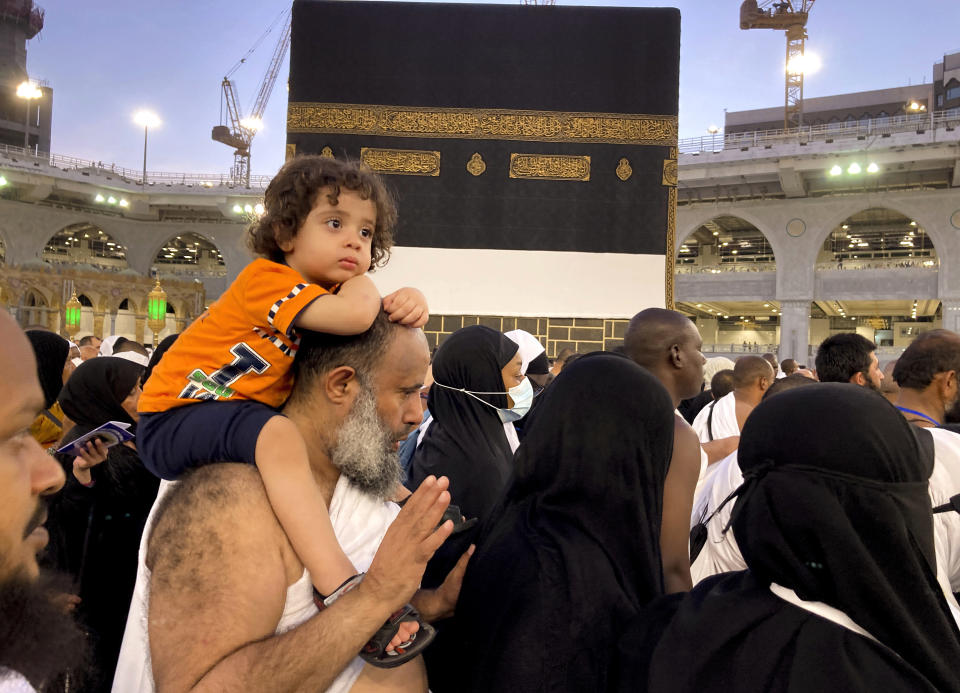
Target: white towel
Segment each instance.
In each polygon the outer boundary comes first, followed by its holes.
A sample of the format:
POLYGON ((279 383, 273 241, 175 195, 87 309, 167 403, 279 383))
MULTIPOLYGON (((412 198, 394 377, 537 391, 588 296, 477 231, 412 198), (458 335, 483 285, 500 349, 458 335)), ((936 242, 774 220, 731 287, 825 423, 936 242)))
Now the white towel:
POLYGON ((733 391, 705 407, 698 414, 693 423, 693 427, 698 436, 701 443, 705 443, 715 440, 740 435, 736 414, 736 403, 733 391), (707 423, 710 419, 710 429, 708 430, 707 423), (711 406, 713 411, 711 420, 710 414, 711 406), (709 433, 712 429, 712 437, 709 433))

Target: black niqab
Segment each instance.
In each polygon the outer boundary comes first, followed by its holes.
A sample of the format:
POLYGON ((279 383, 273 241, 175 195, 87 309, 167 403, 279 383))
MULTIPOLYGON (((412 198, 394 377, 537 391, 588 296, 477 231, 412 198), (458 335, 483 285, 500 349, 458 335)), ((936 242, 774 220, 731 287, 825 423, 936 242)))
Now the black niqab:
POLYGON ((838 690, 875 690, 880 672, 889 677, 882 689, 960 691, 960 635, 937 582, 928 481, 934 462, 928 433, 910 426, 893 406, 869 390, 845 384, 825 384, 815 388, 799 388, 762 402, 751 414, 742 432, 738 458, 746 480, 733 510, 732 525, 749 571, 706 580, 686 596, 657 604, 636 623, 621 645, 624 667, 620 690, 741 691, 776 690, 803 691, 838 690), (768 591, 771 581, 792 590, 803 600, 822 602, 839 609, 878 640, 881 645, 783 601, 768 591))
POLYGON ((414 456, 411 468, 411 484, 414 489, 429 475, 449 477, 451 500, 467 518, 485 518, 509 478, 512 454, 502 423, 495 408, 507 408, 506 394, 477 395, 492 407, 464 393, 447 388, 462 388, 471 392, 504 393, 502 370, 517 353, 519 346, 503 334, 487 327, 477 325, 464 328, 452 334, 437 351, 433 364, 434 385, 430 390, 428 404, 433 420, 414 456))
POLYGON ((452 652, 449 666, 458 680, 448 688, 475 691, 605 691, 621 627, 651 599, 663 593, 659 540, 664 482, 672 452, 674 431, 673 408, 667 392, 652 375, 623 356, 598 352, 571 363, 545 392, 515 459, 515 478, 482 529, 478 547, 468 566, 457 608, 455 632, 446 641, 452 652))
POLYGON ((55 333, 42 330, 28 330, 26 334, 36 356, 38 375, 44 398, 44 408, 49 409, 56 401, 63 386, 63 373, 69 353, 70 346, 68 341, 55 333))

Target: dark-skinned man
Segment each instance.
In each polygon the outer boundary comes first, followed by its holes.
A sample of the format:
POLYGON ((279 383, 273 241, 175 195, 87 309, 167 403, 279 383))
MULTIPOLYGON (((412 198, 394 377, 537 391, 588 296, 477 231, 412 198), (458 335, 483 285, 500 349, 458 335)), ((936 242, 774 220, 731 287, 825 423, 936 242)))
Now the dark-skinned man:
MULTIPOLYGON (((717 440, 702 448, 694 430, 680 415, 676 413, 673 455, 664 486, 661 543, 665 588, 668 593, 689 590, 692 586, 690 574, 688 539, 693 499, 697 483, 706 464, 723 458, 735 449, 738 439, 717 440)), ((664 309, 652 308, 640 312, 631 319, 624 340, 624 353, 659 379, 672 399, 675 407, 684 399, 694 396, 700 391, 705 360, 701 352, 702 339, 694 323, 681 313, 664 309)))

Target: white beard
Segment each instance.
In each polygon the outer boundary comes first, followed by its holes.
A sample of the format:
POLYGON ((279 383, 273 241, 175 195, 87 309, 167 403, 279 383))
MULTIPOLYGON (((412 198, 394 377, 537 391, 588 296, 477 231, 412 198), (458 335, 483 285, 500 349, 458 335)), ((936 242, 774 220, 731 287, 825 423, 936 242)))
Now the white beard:
POLYGON ((382 500, 391 497, 401 478, 401 469, 397 454, 393 447, 395 436, 384 425, 378 413, 375 396, 367 387, 361 386, 357 399, 338 430, 337 441, 330 454, 331 463, 361 490, 382 500))

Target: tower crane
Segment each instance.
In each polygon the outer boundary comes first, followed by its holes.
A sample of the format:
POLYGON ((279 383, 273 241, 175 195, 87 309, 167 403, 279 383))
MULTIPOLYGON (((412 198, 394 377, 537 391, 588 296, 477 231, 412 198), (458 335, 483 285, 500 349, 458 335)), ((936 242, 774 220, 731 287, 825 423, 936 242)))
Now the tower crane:
POLYGON ((770 29, 786 31, 786 68, 784 122, 785 129, 802 127, 803 121, 803 70, 804 42, 808 38, 805 27, 815 0, 761 0, 744 0, 740 8, 740 26, 741 30, 756 29, 770 29))
POLYGON ((290 45, 291 25, 291 10, 288 6, 277 18, 257 41, 237 63, 228 71, 221 84, 222 91, 220 124, 212 128, 212 139, 234 148, 234 164, 231 170, 231 180, 249 188, 250 180, 250 149, 253 138, 262 125, 262 117, 277 79, 281 63, 290 45), (246 118, 240 109, 236 85, 231 78, 276 26, 280 26, 280 36, 264 76, 259 87, 256 98, 246 118))

